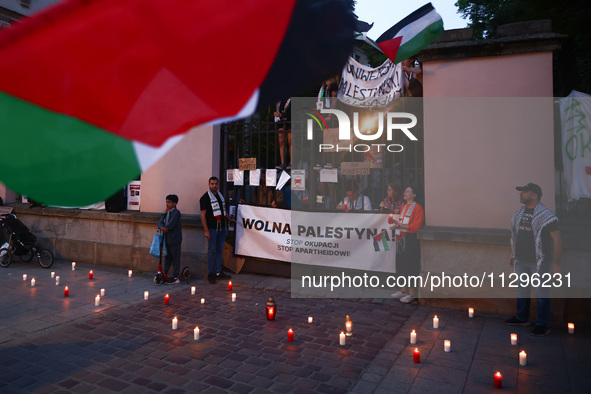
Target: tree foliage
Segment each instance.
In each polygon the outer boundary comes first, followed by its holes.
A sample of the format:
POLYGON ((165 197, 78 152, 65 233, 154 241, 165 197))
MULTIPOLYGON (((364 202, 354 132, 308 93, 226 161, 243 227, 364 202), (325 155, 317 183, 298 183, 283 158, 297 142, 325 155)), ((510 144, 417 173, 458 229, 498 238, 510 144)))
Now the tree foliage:
POLYGON ((552 20, 553 32, 568 35, 569 38, 560 54, 559 65, 559 78, 555 85, 555 94, 560 95, 568 94, 572 88, 591 94, 591 30, 586 25, 591 18, 591 8, 589 0, 567 0, 563 1, 547 0, 458 0, 455 4, 464 18, 469 21, 468 26, 473 28, 475 39, 491 38, 495 36, 498 26, 510 23, 533 20, 548 19, 552 20))

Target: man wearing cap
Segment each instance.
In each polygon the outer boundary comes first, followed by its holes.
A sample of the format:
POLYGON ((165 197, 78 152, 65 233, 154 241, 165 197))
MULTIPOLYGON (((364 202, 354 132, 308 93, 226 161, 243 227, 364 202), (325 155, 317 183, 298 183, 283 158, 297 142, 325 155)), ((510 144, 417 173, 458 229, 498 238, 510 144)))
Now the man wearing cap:
POLYGON ((158 228, 163 232, 165 239, 167 251, 167 255, 165 257, 165 263, 162 271, 167 274, 172 264, 173 270, 173 276, 165 283, 170 284, 177 284, 181 282, 178 278, 180 271, 181 245, 182 241, 181 214, 176 207, 179 199, 177 195, 171 194, 166 197, 166 209, 158 223, 158 228))
MULTIPOLYGON (((530 282, 533 274, 541 275, 545 273, 559 272, 559 265, 562 249, 557 216, 540 201, 543 192, 538 184, 530 183, 524 186, 515 188, 520 192, 520 202, 524 205, 515 212, 511 220, 511 253, 509 257, 509 264, 513 266, 516 274, 525 274, 529 276, 530 282)), ((534 289, 537 302, 537 312, 536 325, 532 332, 533 336, 542 336, 549 333, 550 308, 549 289, 539 286, 534 289)), ((508 325, 529 325, 530 299, 530 286, 517 287, 517 314, 504 322, 508 325)))

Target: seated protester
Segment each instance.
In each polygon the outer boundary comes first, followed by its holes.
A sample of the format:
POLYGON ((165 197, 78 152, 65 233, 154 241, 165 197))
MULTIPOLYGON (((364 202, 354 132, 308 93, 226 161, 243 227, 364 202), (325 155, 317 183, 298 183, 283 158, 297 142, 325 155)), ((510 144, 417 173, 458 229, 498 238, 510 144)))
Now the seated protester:
POLYGON ((371 202, 369 197, 364 195, 360 193, 358 184, 354 180, 346 184, 344 189, 345 193, 345 196, 341 202, 337 205, 336 210, 342 210, 346 212, 359 211, 372 211, 372 207, 371 202))
POLYGON ((252 206, 253 205, 265 207, 280 208, 285 208, 285 200, 283 194, 278 190, 274 187, 266 187, 266 178, 261 176, 260 186, 255 189, 252 195, 251 202, 252 206))

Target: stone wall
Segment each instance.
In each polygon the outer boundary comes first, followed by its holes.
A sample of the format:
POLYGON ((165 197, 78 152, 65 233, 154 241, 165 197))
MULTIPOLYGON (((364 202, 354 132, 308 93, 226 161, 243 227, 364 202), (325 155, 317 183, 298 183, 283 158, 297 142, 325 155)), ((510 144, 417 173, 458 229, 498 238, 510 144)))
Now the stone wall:
MULTIPOLYGON (((57 259, 95 265, 101 265, 141 271, 157 271, 158 259, 148 254, 160 214, 129 211, 118 213, 73 209, 30 207, 26 204, 15 206, 14 213, 38 238, 43 247, 52 251, 57 259)), ((193 278, 203 278, 207 271, 206 262, 206 244, 199 215, 182 215, 183 237, 181 267, 187 266, 191 268, 193 278)))

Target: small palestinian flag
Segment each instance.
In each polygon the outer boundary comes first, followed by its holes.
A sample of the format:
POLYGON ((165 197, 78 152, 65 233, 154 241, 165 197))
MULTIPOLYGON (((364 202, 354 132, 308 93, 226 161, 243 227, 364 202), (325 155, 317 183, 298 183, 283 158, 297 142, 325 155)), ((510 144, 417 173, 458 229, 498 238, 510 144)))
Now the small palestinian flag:
POLYGON ((373 236, 373 238, 374 248, 375 252, 385 251, 389 251, 389 246, 387 241, 387 237, 385 236, 384 232, 383 232, 373 236))
POLYGON ((34 16, 0 31, 0 140, 4 149, 0 157, 0 180, 9 188, 47 205, 80 206, 102 201, 134 179, 176 144, 189 129, 199 125, 222 122, 251 115, 258 105, 267 106, 279 98, 289 97, 321 82, 341 69, 352 49, 355 18, 350 0, 263 0, 238 2, 197 0, 65 0, 34 16))
POLYGON ((397 63, 409 58, 434 41, 444 30, 442 18, 435 10, 431 3, 428 3, 403 19, 380 36, 376 41, 379 46, 392 62, 397 63))

